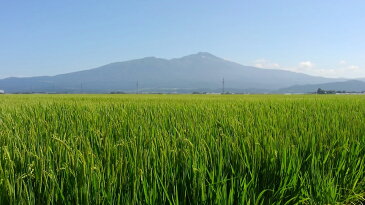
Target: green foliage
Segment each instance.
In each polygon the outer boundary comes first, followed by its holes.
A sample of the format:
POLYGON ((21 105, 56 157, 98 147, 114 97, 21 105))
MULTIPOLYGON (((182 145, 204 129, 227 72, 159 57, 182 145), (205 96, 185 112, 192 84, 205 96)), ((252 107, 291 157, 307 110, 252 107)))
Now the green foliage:
POLYGON ((365 186, 365 97, 361 96, 277 95, 73 95, 2 95, 0 101, 0 204, 182 204, 316 204, 359 203, 364 200, 365 186))

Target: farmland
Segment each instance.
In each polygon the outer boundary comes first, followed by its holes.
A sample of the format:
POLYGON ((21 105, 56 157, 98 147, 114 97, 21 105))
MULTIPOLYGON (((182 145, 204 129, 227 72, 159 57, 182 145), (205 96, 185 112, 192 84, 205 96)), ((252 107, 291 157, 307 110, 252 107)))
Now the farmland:
POLYGON ((243 204, 307 204, 362 203, 365 192, 365 96, 273 95, 1 95, 0 103, 0 204, 18 203, 83 204, 243 204))

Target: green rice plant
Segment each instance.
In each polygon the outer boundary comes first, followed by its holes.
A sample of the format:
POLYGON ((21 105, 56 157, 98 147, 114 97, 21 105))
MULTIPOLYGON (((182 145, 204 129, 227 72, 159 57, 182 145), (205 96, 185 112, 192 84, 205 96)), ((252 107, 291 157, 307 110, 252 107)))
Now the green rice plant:
POLYGON ((2 95, 0 99, 0 204, 227 204, 362 204, 365 200, 365 96, 279 95, 2 95))

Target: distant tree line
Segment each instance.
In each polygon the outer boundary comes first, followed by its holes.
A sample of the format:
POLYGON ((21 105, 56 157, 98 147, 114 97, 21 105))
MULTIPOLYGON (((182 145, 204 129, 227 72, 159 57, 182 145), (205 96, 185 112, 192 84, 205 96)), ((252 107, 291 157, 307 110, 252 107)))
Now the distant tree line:
POLYGON ((344 93, 364 93, 362 92, 346 91, 345 90, 341 91, 331 90, 326 90, 319 88, 318 88, 316 92, 316 94, 329 94, 344 93))
POLYGON ((110 94, 128 94, 126 92, 120 91, 112 91, 114 92, 110 92, 110 94))

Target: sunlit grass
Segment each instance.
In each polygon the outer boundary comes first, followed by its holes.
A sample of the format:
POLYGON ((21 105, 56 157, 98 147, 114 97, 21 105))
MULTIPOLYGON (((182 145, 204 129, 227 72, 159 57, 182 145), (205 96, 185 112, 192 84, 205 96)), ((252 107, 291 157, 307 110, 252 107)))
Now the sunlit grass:
POLYGON ((271 95, 242 95, 238 96, 220 95, 2 95, 0 101, 0 203, 60 204, 67 203, 98 204, 102 203, 129 204, 294 204, 327 204, 360 202, 365 194, 365 96, 271 95))

